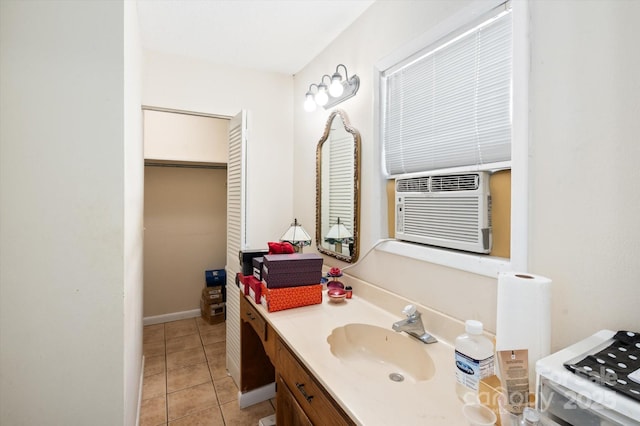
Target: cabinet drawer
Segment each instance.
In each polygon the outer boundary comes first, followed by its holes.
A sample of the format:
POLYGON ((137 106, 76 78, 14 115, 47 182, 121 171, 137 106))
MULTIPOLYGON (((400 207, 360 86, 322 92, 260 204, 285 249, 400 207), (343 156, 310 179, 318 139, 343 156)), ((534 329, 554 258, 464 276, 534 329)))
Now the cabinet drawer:
POLYGON ((327 424, 336 425, 352 425, 354 424, 342 411, 333 400, 298 361, 285 344, 278 340, 277 347, 277 364, 278 372, 293 394, 295 399, 313 423, 317 425, 327 424))
POLYGON ((264 342, 267 340, 267 325, 265 319, 262 317, 251 303, 247 301, 245 296, 241 295, 240 310, 240 315, 242 320, 250 324, 255 331, 259 338, 264 342))

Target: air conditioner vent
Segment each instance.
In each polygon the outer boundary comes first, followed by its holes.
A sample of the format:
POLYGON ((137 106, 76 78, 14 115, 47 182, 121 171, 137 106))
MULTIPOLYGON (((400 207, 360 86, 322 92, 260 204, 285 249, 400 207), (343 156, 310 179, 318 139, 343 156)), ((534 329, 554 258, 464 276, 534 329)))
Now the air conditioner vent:
POLYGON ((396 186, 396 192, 429 192, 429 176, 425 176, 421 177, 402 179, 398 180, 396 186))
POLYGON ((476 174, 465 174, 461 175, 451 175, 431 176, 431 191, 434 192, 457 191, 468 191, 477 190, 479 186, 479 176, 476 174))
POLYGON ((491 253, 491 200, 489 188, 489 176, 487 172, 475 172, 457 174, 422 176, 396 180, 396 238, 401 240, 479 253, 491 253))

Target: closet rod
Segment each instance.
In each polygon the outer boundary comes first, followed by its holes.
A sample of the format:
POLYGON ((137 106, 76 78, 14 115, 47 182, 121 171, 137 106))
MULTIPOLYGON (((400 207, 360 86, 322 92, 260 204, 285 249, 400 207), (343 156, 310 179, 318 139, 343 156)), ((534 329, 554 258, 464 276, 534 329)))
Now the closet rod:
POLYGON ((224 165, 217 165, 195 164, 187 164, 165 163, 159 163, 145 162, 145 167, 149 166, 150 167, 168 167, 183 168, 206 169, 226 170, 228 166, 224 165))

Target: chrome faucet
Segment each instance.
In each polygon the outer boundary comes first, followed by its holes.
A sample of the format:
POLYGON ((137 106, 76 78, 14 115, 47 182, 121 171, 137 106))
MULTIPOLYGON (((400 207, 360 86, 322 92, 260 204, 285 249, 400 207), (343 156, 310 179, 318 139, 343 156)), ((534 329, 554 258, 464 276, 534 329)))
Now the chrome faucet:
POLYGON ((430 334, 426 332, 421 318, 421 314, 414 305, 407 305, 402 312, 408 318, 394 323, 392 329, 397 332, 401 332, 403 331, 412 336, 427 344, 438 342, 436 338, 430 334))

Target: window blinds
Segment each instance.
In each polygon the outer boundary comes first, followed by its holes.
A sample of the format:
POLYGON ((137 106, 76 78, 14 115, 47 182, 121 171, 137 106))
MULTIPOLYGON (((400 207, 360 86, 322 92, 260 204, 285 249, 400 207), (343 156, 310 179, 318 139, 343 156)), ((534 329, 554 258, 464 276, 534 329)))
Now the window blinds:
POLYGON ((329 223, 331 227, 339 221, 349 229, 353 229, 353 220, 354 214, 353 210, 354 206, 353 200, 354 192, 354 141, 353 136, 343 130, 342 132, 336 132, 341 136, 337 138, 331 138, 329 148, 329 170, 329 184, 331 189, 329 197, 329 223))
POLYGON ((387 174, 391 176, 405 173, 422 172, 452 167, 478 165, 511 160, 511 101, 512 23, 510 8, 445 43, 430 47, 421 55, 406 61, 383 73, 384 101, 382 124, 383 153, 387 174))

